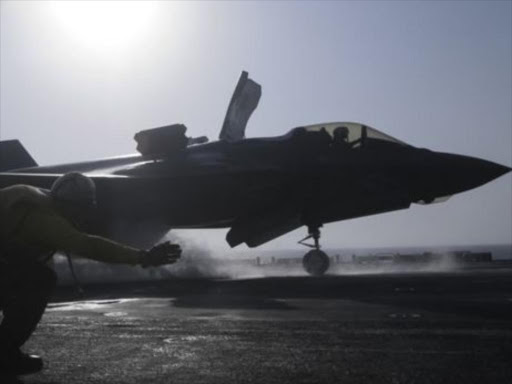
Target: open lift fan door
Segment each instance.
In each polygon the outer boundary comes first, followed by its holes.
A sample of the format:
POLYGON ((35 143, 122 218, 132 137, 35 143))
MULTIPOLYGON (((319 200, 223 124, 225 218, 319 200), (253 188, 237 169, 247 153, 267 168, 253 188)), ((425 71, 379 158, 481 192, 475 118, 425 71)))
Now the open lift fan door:
POLYGON ((236 87, 228 108, 223 125, 222 129, 219 136, 220 140, 233 141, 242 140, 245 136, 245 131, 248 120, 258 105, 261 95, 261 86, 252 80, 248 78, 248 73, 243 71, 236 87))

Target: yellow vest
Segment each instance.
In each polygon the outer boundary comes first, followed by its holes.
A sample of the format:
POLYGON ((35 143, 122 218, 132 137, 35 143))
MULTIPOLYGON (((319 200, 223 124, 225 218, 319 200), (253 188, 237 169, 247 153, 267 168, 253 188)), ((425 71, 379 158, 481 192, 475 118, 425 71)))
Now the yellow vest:
MULTIPOLYGON (((48 252, 60 251, 107 263, 138 264, 140 260, 140 250, 97 236, 89 235, 78 230, 56 210, 48 191, 25 185, 14 185, 0 190, 0 250, 7 248, 13 249, 12 253, 29 253, 28 257, 39 259, 46 256, 48 252)), ((11 257, 23 257, 28 255, 7 255, 11 257)))
POLYGON ((51 209, 52 203, 49 195, 49 191, 40 189, 26 185, 16 185, 0 189, 0 240, 7 240, 15 236, 21 224, 29 211, 35 208, 51 209))

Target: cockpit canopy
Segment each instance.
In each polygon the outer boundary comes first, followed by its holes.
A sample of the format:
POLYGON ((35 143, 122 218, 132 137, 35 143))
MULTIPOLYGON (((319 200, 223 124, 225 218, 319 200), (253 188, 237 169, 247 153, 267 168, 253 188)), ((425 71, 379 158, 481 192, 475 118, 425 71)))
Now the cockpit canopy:
POLYGON ((290 131, 289 135, 293 136, 315 132, 328 134, 334 144, 344 145, 349 148, 354 148, 363 147, 371 140, 376 140, 407 146, 408 144, 381 132, 375 129, 359 123, 347 122, 336 122, 334 123, 318 124, 295 128, 290 131))

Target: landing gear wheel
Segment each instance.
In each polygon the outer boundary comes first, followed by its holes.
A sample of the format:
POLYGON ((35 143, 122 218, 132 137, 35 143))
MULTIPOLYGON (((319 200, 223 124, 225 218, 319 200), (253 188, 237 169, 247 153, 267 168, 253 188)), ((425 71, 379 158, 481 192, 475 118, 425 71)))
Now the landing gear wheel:
POLYGON ((316 276, 321 276, 325 274, 329 267, 330 263, 329 258, 326 253, 320 250, 311 250, 304 256, 303 261, 303 266, 306 271, 311 275, 316 276))
POLYGON ((321 225, 314 225, 308 226, 308 236, 298 243, 313 249, 304 255, 302 264, 304 268, 310 275, 317 276, 321 276, 325 274, 329 267, 330 263, 329 258, 326 253, 320 250, 320 229, 321 225), (314 239, 314 244, 307 243, 305 242, 310 239, 314 239))

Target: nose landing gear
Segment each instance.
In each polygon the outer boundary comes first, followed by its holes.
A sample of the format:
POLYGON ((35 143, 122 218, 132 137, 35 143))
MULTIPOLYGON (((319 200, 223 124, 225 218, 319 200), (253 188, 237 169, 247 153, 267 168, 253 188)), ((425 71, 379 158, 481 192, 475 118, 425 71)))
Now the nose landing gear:
POLYGON ((320 245, 319 241, 320 237, 320 230, 318 225, 314 227, 308 227, 308 234, 305 238, 298 242, 300 244, 309 247, 313 249, 306 253, 303 259, 303 266, 306 271, 311 275, 316 276, 322 276, 326 272, 329 267, 330 263, 329 258, 326 253, 320 250, 320 245), (310 239, 314 239, 314 244, 307 243, 305 242, 310 239))

